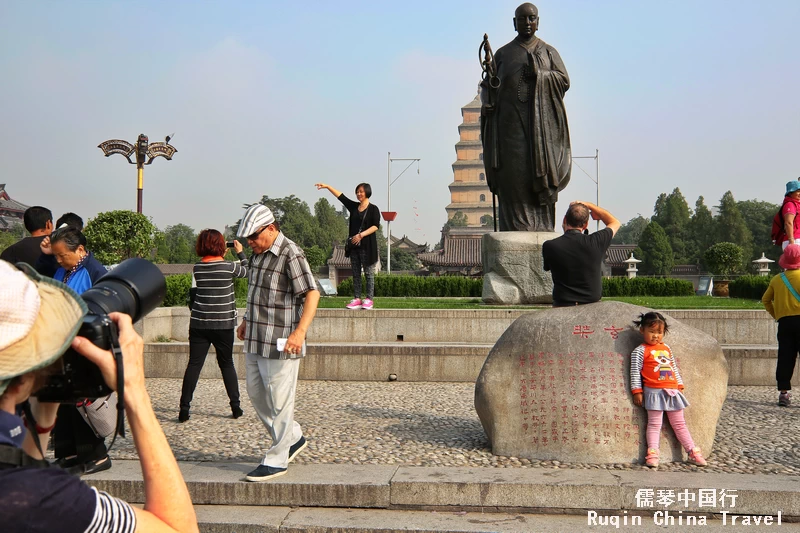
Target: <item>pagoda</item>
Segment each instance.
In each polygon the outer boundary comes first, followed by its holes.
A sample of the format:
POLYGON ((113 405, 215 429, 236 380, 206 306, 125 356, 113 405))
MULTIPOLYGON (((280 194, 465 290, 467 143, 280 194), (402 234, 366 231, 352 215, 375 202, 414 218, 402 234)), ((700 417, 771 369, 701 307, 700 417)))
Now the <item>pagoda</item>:
POLYGON ((458 211, 467 216, 467 227, 492 226, 492 204, 491 193, 487 185, 483 160, 483 153, 480 130, 480 119, 481 103, 478 95, 471 102, 461 108, 462 116, 462 122, 459 126, 460 141, 455 145, 457 159, 452 165, 454 176, 454 180, 449 186, 451 197, 451 202, 446 208, 449 221, 458 211))
POLYGON ((482 236, 493 230, 492 206, 491 193, 486 182, 480 128, 481 101, 478 95, 470 102, 461 108, 462 122, 459 126, 459 141, 455 146, 457 159, 453 164, 454 181, 449 185, 451 203, 445 207, 449 221, 459 212, 466 216, 466 226, 446 226, 442 232, 442 248, 431 252, 418 254, 418 258, 430 272, 439 274, 454 273, 470 276, 477 276, 482 274, 482 236))

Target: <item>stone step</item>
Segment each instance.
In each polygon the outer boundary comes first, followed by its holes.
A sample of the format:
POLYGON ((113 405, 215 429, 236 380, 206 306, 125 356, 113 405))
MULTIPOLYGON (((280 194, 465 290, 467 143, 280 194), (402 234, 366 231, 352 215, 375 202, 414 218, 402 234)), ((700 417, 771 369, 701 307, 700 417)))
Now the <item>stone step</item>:
MULTIPOLYGON (((321 533, 325 532, 348 533, 406 533, 410 531, 436 533, 511 533, 526 532, 549 533, 572 533, 620 529, 638 533, 662 533, 665 529, 718 532, 731 531, 752 531, 752 525, 742 525, 739 518, 734 525, 729 515, 723 523, 722 518, 692 516, 676 513, 635 515, 623 511, 607 516, 595 516, 588 513, 570 514, 494 513, 475 511, 411 511, 358 509, 222 506, 198 505, 195 509, 203 533, 321 533)), ((800 524, 789 523, 783 515, 779 528, 787 532, 800 530, 800 524)), ((773 525, 777 525, 777 520, 773 517, 773 525)))
MULTIPOLYGON (((387 381, 392 373, 398 381, 417 382, 475 382, 493 344, 475 343, 399 342, 342 343, 309 343, 308 355, 300 366, 300 379, 347 381, 387 381)), ((774 376, 778 345, 749 345, 723 345, 723 350, 729 365, 729 385, 775 386, 774 376)), ((181 379, 188 363, 188 342, 177 342, 147 343, 145 347, 145 368, 147 377, 181 379)), ((212 347, 200 377, 216 379, 221 378, 212 347)), ((237 341, 234 345, 235 366, 240 378, 244 378, 243 344, 237 341)), ((800 370, 794 373, 793 384, 800 385, 800 370)))
MULTIPOLYGON (((398 342, 384 343, 373 342, 361 344, 343 343, 308 343, 307 355, 300 367, 299 379, 350 381, 387 381, 392 373, 399 381, 456 382, 472 382, 476 380, 485 359, 493 345, 489 344, 398 342)), ((147 378, 182 378, 188 362, 189 342, 169 342, 165 343, 147 343, 145 347, 145 369, 147 378)), ((213 347, 208 357, 212 362, 205 364, 200 378, 221 378, 218 367, 215 363, 213 347)), ((240 379, 244 378, 244 356, 242 352, 243 344, 236 342, 234 346, 234 362, 240 379)))
MULTIPOLYGON (((794 476, 604 470, 552 469, 548 470, 387 466, 371 465, 292 465, 285 476, 263 483, 243 482, 244 475, 256 465, 239 463, 183 462, 180 466, 195 505, 227 506, 361 508, 366 509, 519 513, 573 513, 586 515, 588 510, 622 515, 664 509, 664 505, 642 506, 643 490, 671 497, 674 502, 665 509, 676 514, 727 512, 752 515, 776 515, 779 510, 785 518, 800 517, 800 478, 794 476), (708 502, 703 504, 702 495, 714 490, 713 506, 708 502), (682 502, 677 502, 677 494, 685 495, 682 502)), ((143 485, 138 461, 115 460, 111 470, 83 478, 90 484, 133 503, 143 503, 143 485)))

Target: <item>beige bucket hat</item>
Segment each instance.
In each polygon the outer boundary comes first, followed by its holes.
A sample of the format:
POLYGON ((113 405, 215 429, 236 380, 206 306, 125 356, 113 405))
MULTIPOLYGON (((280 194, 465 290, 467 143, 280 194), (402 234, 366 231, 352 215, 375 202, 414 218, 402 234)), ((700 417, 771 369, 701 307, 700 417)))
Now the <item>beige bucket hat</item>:
POLYGON ((64 353, 77 333, 87 312, 86 304, 73 290, 61 283, 40 275, 27 265, 20 263, 19 268, 5 261, 0 260, 0 394, 4 392, 12 378, 47 366, 64 353))

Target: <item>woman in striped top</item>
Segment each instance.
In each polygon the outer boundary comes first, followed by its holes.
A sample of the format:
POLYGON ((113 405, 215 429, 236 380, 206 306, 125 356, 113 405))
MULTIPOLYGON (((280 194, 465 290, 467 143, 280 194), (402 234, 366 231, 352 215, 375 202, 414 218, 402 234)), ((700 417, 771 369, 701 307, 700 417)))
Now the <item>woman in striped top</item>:
POLYGON ((218 362, 229 399, 233 418, 239 418, 243 414, 240 404, 237 375, 233 364, 233 343, 237 317, 233 278, 243 278, 247 276, 247 260, 240 242, 233 240, 233 247, 240 261, 233 262, 224 260, 227 245, 221 233, 212 229, 205 229, 197 236, 196 253, 202 259, 193 267, 193 285, 197 285, 195 296, 191 304, 191 314, 189 334, 190 354, 188 365, 184 376, 180 401, 179 422, 188 421, 191 400, 210 345, 215 347, 218 362))

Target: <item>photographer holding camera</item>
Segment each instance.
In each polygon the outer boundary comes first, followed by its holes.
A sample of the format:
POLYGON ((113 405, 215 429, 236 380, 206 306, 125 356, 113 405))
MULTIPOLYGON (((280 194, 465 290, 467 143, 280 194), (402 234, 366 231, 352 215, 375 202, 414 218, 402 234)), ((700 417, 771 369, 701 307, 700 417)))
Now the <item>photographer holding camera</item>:
MULTIPOLYGON (((117 312, 91 317, 88 308, 105 305, 97 296, 89 305, 63 284, 40 276, 31 270, 25 273, 0 260, 0 501, 0 520, 4 531, 114 532, 153 531, 199 531, 189 494, 163 432, 155 416, 145 385, 143 363, 143 341, 133 328, 131 316, 117 312), (25 402, 40 389, 57 367, 64 352, 70 347, 97 367, 109 389, 117 389, 117 366, 111 352, 101 349, 84 337, 74 337, 79 330, 83 333, 88 322, 113 322, 116 328, 112 334, 123 354, 125 408, 142 470, 145 489, 145 504, 141 510, 90 486, 61 469, 49 466, 42 455, 55 421, 58 404, 32 401, 31 416, 25 421, 15 414, 17 405, 25 402)), ((132 290, 138 295, 143 283, 135 279, 132 290)), ((110 279, 109 285, 120 282, 110 279)))

